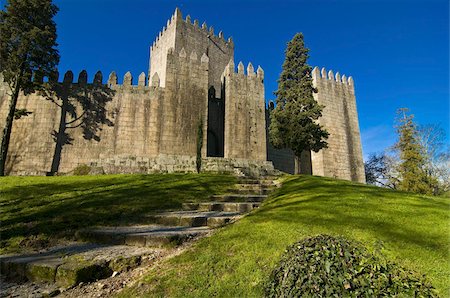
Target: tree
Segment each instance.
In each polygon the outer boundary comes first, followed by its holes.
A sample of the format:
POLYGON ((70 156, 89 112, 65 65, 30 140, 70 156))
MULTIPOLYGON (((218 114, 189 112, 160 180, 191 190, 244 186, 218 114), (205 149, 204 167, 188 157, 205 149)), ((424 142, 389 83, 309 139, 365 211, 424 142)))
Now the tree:
POLYGON ((398 165, 399 181, 399 189, 402 190, 425 194, 433 194, 437 182, 435 178, 428 175, 425 169, 426 162, 426 158, 424 154, 423 149, 419 141, 419 137, 417 127, 413 120, 415 115, 408 115, 409 110, 406 108, 402 108, 397 111, 398 116, 397 120, 398 124, 397 128, 398 140, 394 147, 398 151, 400 161, 398 165))
POLYGON ((42 81, 44 76, 50 76, 55 70, 56 66, 59 62, 59 54, 56 48, 56 25, 52 19, 58 11, 57 7, 49 0, 9 0, 4 11, 0 11, 0 70, 5 81, 11 90, 9 108, 2 136, 0 151, 0 176, 4 176, 7 154, 14 120, 31 113, 23 109, 16 109, 18 98, 21 91, 26 95, 46 88, 42 81))
POLYGON ((434 193, 435 195, 441 194, 450 190, 450 146, 445 144, 446 136, 445 130, 439 124, 428 124, 418 126, 418 140, 425 158, 425 170, 428 176, 433 177, 436 183, 434 193))
POLYGON ((392 189, 397 189, 400 182, 398 176, 396 169, 398 163, 395 157, 386 153, 385 151, 381 153, 374 153, 370 155, 368 161, 364 165, 365 169, 366 181, 369 184, 376 185, 392 189))
POLYGON ((278 81, 278 89, 275 93, 276 97, 276 106, 270 115, 269 138, 272 145, 277 149, 286 148, 292 149, 297 159, 302 155, 311 151, 317 152, 323 148, 327 148, 327 143, 328 133, 317 121, 322 115, 323 106, 319 105, 313 96, 313 93, 318 91, 313 87, 311 74, 312 68, 307 64, 308 54, 309 50, 305 47, 302 33, 297 33, 294 37, 288 44, 285 53, 285 60, 282 67, 282 72, 278 81))

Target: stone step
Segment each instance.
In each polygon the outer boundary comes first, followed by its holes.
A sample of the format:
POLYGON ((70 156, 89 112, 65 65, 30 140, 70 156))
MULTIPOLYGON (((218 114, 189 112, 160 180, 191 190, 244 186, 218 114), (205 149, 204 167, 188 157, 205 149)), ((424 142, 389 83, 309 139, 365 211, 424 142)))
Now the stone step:
POLYGON ((239 188, 241 187, 235 188, 231 188, 227 190, 227 192, 235 194, 259 194, 257 195, 264 194, 269 194, 272 190, 273 189, 265 188, 264 188, 258 185, 260 187, 256 188, 239 188))
POLYGON ((261 202, 267 198, 269 196, 265 195, 261 195, 245 194, 225 194, 221 195, 214 195, 210 198, 216 201, 237 202, 261 202))
POLYGON ((173 245, 179 245, 186 241, 191 240, 199 236, 207 234, 210 230, 206 227, 189 227, 171 226, 149 225, 141 225, 137 226, 109 227, 102 227, 91 229, 81 230, 76 233, 76 237, 83 240, 101 243, 116 244, 141 247, 163 247, 170 244, 173 245))
POLYGON ((226 224, 230 223, 238 219, 242 216, 239 212, 231 212, 209 211, 205 212, 195 211, 173 211, 151 216, 151 218, 159 224, 166 225, 170 226, 170 225, 190 227, 200 227, 207 226, 212 228, 222 226, 226 224))
POLYGON ((234 189, 241 189, 256 190, 260 190, 262 189, 267 190, 271 190, 275 189, 275 187, 274 185, 270 185, 252 184, 240 183, 235 185, 234 189))
POLYGON ((238 184, 260 184, 258 179, 248 178, 239 178, 238 180, 238 184))
POLYGON ((75 285, 81 282, 89 282, 109 277, 115 272, 125 271, 140 264, 143 260, 153 258, 158 252, 154 249, 136 247, 132 248, 122 245, 114 245, 110 246, 88 243, 74 243, 66 246, 56 247, 36 253, 19 255, 4 255, 0 256, 0 268, 2 277, 18 282, 22 281, 45 282, 55 283, 57 286, 67 288, 75 285))
POLYGON ((257 202, 206 202, 204 203, 183 203, 182 206, 183 210, 187 210, 192 211, 192 210, 205 211, 212 211, 235 212, 242 213, 249 212, 257 207, 261 204, 257 202))
POLYGON ((265 186, 277 186, 279 183, 276 181, 272 179, 261 179, 245 178, 241 178, 239 179, 238 180, 238 184, 236 185, 245 184, 251 184, 265 186))

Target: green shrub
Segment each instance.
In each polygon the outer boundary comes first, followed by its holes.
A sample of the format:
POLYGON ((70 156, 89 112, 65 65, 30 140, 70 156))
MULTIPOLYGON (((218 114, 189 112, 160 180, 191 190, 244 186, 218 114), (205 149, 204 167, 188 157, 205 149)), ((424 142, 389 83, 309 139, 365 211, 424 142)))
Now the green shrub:
POLYGON ((326 235, 320 235, 315 237, 305 239, 294 244, 287 249, 280 262, 273 271, 265 288, 266 297, 388 297, 398 296, 403 297, 437 297, 434 287, 422 276, 387 261, 382 257, 376 256, 370 253, 358 242, 352 242, 342 237, 334 237, 326 235))
POLYGON ((88 175, 90 173, 91 169, 92 168, 85 164, 79 164, 73 171, 73 175, 88 175))

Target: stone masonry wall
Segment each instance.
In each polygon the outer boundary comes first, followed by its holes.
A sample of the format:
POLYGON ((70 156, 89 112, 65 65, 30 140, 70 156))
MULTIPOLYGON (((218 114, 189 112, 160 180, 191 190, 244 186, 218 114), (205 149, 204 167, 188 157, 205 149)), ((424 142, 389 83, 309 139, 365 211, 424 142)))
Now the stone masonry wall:
POLYGON ((318 121, 327 129, 330 134, 328 141, 328 148, 322 150, 317 153, 312 152, 312 156, 313 174, 316 175, 332 177, 361 182, 365 182, 364 168, 356 104, 353 79, 350 77, 342 76, 337 72, 335 76, 331 70, 327 73, 323 67, 321 73, 316 66, 312 72, 313 84, 319 90, 314 96, 318 103, 324 105, 323 115, 318 121))
POLYGON ((232 59, 224 71, 223 78, 223 82, 225 90, 225 135, 224 158, 240 158, 263 161, 267 159, 266 142, 265 113, 264 84, 263 86, 264 74, 263 70, 259 67, 256 75, 250 62, 247 68, 247 74, 244 74, 244 66, 241 61, 238 66, 238 72, 235 74, 234 63, 232 59))
MULTIPOLYGON (((111 97, 106 105, 107 117, 112 123, 102 125, 97 133, 98 141, 85 139, 81 127, 65 130, 73 139, 72 143, 63 146, 58 172, 70 172, 80 164, 87 164, 99 160, 123 156, 148 157, 155 157, 161 154, 196 156, 198 123, 203 120, 203 130, 206 131, 207 109, 208 65, 209 60, 205 54, 199 58, 194 52, 187 56, 185 52, 179 53, 169 52, 167 59, 167 88, 159 88, 159 78, 155 74, 152 80, 152 86, 146 86, 145 73, 139 76, 138 85, 132 85, 133 78, 130 73, 125 74, 123 85, 117 85, 117 75, 113 72, 109 77, 107 84, 100 86, 111 91, 111 97)), ((7 169, 10 174, 30 175, 42 175, 50 171, 55 145, 51 132, 58 129, 61 109, 55 104, 36 94, 26 96, 20 95, 17 108, 25 108, 33 113, 27 117, 14 121, 7 165, 7 169)), ((0 123, 4 124, 9 103, 8 88, 4 83, 0 83, 0 123)), ((80 83, 70 81, 68 89, 73 90, 79 87, 80 83)), ((206 156, 206 133, 204 133, 203 148, 203 156, 206 156)))
MULTIPOLYGON (((59 172, 69 172, 80 164, 84 164, 96 159, 119 155, 153 156, 157 154, 157 146, 158 130, 154 124, 160 116, 158 109, 159 102, 163 101, 164 91, 161 87, 149 87, 144 85, 145 81, 141 79, 138 86, 133 86, 130 73, 125 76, 123 85, 117 85, 115 76, 113 72, 107 85, 102 85, 112 91, 113 95, 106 105, 108 119, 112 121, 112 125, 101 125, 98 133, 98 141, 85 139, 81 127, 65 130, 73 139, 72 144, 63 145, 59 172)), ((26 96, 20 95, 17 108, 25 108, 33 113, 29 116, 14 121, 7 164, 7 170, 12 174, 31 174, 42 175, 49 171, 53 157, 55 143, 51 134, 53 130, 57 130, 60 119, 60 108, 50 101, 36 94, 26 96)), ((0 83, 0 123, 4 126, 9 103, 8 87, 0 83)), ((76 89, 79 83, 71 83, 70 88, 76 89)))
POLYGON ((203 132, 203 140, 202 155, 206 156, 207 107, 208 105, 208 71, 209 59, 204 52, 201 57, 194 51, 187 54, 183 47, 179 52, 169 51, 167 59, 167 70, 165 96, 162 107, 161 121, 159 121, 159 129, 161 135, 159 145, 159 153, 173 155, 181 155, 196 156, 197 152, 197 140, 199 123, 202 122, 203 132))
POLYGON ((166 78, 166 74, 167 54, 169 50, 175 48, 176 25, 176 21, 175 16, 171 16, 173 17, 167 21, 167 26, 163 27, 162 32, 161 30, 150 48, 149 73, 149 78, 153 78, 156 72, 159 76, 160 82, 160 86, 165 87, 166 78))
POLYGON ((166 82, 166 56, 170 48, 173 48, 175 52, 180 52, 182 48, 189 54, 193 52, 201 54, 206 53, 211 62, 209 66, 209 73, 208 86, 213 86, 218 93, 221 85, 221 76, 227 64, 234 56, 234 45, 231 37, 226 41, 222 32, 217 35, 214 34, 214 27, 208 27, 204 22, 200 28, 198 20, 196 20, 192 23, 189 15, 183 20, 181 11, 177 8, 175 12, 167 23, 167 27, 164 27, 151 47, 150 52, 150 76, 152 77, 157 72, 161 80, 161 86, 165 88, 166 82))

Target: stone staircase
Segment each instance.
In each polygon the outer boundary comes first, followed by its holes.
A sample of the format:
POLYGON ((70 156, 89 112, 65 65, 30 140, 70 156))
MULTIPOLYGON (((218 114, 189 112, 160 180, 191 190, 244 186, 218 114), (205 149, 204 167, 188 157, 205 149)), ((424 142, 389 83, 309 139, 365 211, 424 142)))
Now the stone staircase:
POLYGON ((108 277, 121 271, 138 265, 147 259, 151 259, 165 249, 176 246, 209 234, 216 228, 232 223, 259 206, 271 190, 278 186, 274 181, 274 177, 265 177, 260 179, 240 178, 234 189, 230 189, 228 194, 211 196, 212 201, 201 203, 182 203, 182 210, 176 211, 170 211, 148 216, 149 225, 114 227, 98 227, 77 231, 76 238, 80 241, 63 247, 58 247, 34 254, 0 256, 0 266, 2 277, 11 278, 18 282, 27 280, 53 283, 59 287, 70 287, 82 282, 89 282, 108 277))

